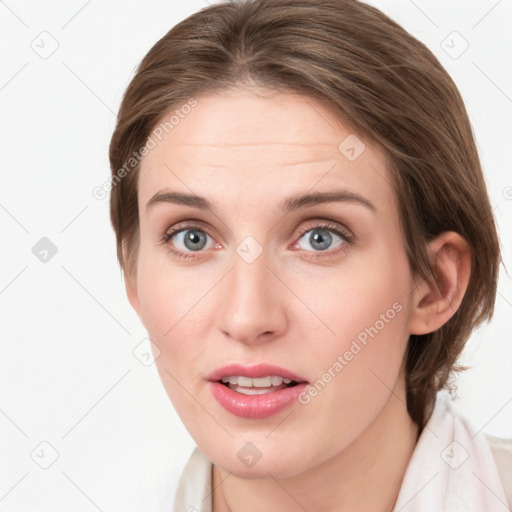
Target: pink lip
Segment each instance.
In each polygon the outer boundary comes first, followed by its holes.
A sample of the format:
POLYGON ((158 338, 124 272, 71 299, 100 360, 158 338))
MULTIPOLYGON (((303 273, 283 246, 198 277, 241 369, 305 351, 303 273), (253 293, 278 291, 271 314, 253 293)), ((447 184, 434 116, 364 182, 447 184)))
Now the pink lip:
POLYGON ((220 404, 229 412, 239 417, 256 419, 269 417, 277 413, 295 401, 300 394, 305 390, 308 384, 304 383, 298 384, 292 387, 260 395, 245 395, 234 391, 225 385, 218 382, 211 382, 209 385, 213 395, 220 404))
POLYGON ((207 378, 210 382, 209 386, 215 399, 229 412, 239 417, 256 419, 269 417, 279 412, 294 402, 297 398, 306 388, 308 384, 305 379, 289 371, 276 366, 264 364, 248 367, 236 364, 232 364, 214 371, 207 378), (295 381, 297 385, 261 395, 246 395, 234 391, 219 381, 224 376, 242 376, 253 377, 280 376, 295 381))
POLYGON ((219 381, 222 377, 231 376, 244 376, 254 378, 270 376, 280 376, 294 381, 298 383, 307 382, 304 378, 277 366, 265 364, 264 363, 252 366, 245 366, 238 364, 233 364, 225 366, 214 371, 205 378, 210 381, 219 381))

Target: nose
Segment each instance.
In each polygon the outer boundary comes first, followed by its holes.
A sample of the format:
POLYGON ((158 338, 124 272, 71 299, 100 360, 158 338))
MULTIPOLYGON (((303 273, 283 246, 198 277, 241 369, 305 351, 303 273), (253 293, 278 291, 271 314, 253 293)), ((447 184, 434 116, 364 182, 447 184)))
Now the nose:
POLYGON ((249 262, 245 260, 237 254, 234 255, 232 269, 223 281, 218 299, 221 303, 217 320, 218 329, 226 336, 232 339, 245 344, 253 344, 271 340, 282 334, 286 327, 287 320, 285 312, 285 290, 283 285, 275 275, 276 271, 270 268, 264 251, 255 261, 249 262))

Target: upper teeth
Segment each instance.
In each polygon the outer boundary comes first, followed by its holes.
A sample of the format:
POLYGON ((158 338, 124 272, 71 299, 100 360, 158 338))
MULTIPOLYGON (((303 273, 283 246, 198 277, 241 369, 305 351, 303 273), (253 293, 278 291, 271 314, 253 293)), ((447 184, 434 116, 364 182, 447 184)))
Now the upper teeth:
POLYGON ((287 384, 291 383, 291 379, 284 378, 279 376, 269 376, 261 378, 252 378, 241 376, 226 376, 221 379, 223 383, 229 383, 229 384, 247 387, 261 387, 278 386, 282 384, 282 383, 287 384))

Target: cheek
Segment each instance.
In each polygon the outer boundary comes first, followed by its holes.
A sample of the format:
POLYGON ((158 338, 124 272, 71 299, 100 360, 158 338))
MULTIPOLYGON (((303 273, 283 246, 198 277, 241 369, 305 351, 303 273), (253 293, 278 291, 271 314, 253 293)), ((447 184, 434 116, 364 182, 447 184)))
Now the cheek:
MULTIPOLYGON (((405 254, 390 251, 380 251, 379 258, 372 261, 366 258, 360 260, 347 271, 343 269, 329 279, 316 280, 315 284, 322 293, 310 294, 305 299, 324 325, 322 339, 308 347, 318 381, 318 407, 323 403, 327 409, 337 410, 341 404, 344 409, 372 416, 378 404, 384 400, 396 383, 406 348, 408 336, 407 328, 410 311, 411 278, 405 254), (360 400, 363 395, 367 401, 367 407, 362 408, 360 400)), ((307 293, 305 281, 299 293, 307 293)))
POLYGON ((168 266, 147 265, 141 267, 139 283, 139 297, 142 317, 150 338, 160 351, 155 363, 163 385, 176 410, 190 432, 195 432, 191 420, 201 416, 204 412, 193 398, 200 395, 203 377, 199 374, 197 362, 204 349, 201 340, 206 339, 206 309, 208 301, 208 280, 195 278, 193 270, 173 269, 168 266))
POLYGON ((412 281, 406 257, 403 252, 398 253, 390 247, 383 247, 367 255, 363 255, 352 258, 338 268, 331 268, 324 272, 309 273, 298 270, 294 278, 294 291, 315 315, 322 337, 324 346, 342 350, 350 345, 351 340, 359 339, 362 343, 371 336, 380 340, 382 345, 404 336, 408 320, 408 310, 412 281))
POLYGON ((159 338, 170 336, 179 324, 180 318, 185 318, 188 311, 192 309, 200 291, 197 285, 197 280, 191 279, 190 273, 170 263, 170 258, 163 247, 153 248, 149 240, 142 239, 138 264, 137 287, 141 313, 145 326, 149 332, 159 338))
POLYGON ((168 261, 160 262, 149 259, 140 263, 138 275, 138 294, 142 319, 150 337, 160 350, 160 356, 156 361, 157 365, 163 365, 175 375, 187 373, 187 381, 193 376, 190 371, 194 366, 194 360, 202 348, 201 344, 207 337, 208 322, 212 291, 218 279, 216 275, 208 275, 193 267, 180 267, 171 265, 168 261))

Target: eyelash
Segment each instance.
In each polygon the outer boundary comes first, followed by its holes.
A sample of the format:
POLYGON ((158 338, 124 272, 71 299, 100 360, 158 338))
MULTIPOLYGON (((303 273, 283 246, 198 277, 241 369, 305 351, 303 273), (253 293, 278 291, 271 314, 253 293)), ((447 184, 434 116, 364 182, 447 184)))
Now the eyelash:
MULTIPOLYGON (((318 258, 322 258, 334 256, 346 250, 355 243, 356 237, 341 228, 338 224, 327 221, 321 221, 315 224, 303 226, 299 231, 297 241, 301 239, 306 232, 323 229, 333 233, 341 238, 344 242, 337 248, 330 251, 305 251, 314 253, 309 257, 318 258), (329 255, 325 256, 326 252, 329 255)), ((204 227, 192 224, 182 226, 178 226, 170 231, 166 231, 162 236, 160 242, 165 245, 169 245, 168 251, 176 257, 182 259, 195 258, 194 252, 185 253, 172 249, 169 242, 172 237, 181 231, 196 230, 203 232, 212 238, 213 237, 204 227)))

